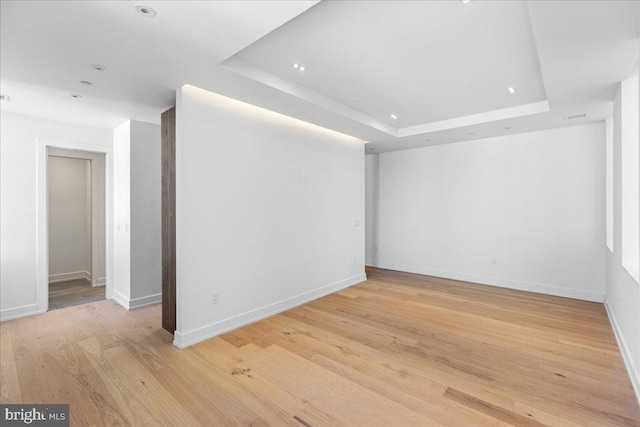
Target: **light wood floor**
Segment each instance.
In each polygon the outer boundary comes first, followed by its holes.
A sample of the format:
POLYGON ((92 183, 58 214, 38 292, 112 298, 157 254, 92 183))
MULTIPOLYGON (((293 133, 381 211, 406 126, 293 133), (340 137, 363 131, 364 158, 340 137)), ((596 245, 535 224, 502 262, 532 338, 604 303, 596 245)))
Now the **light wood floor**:
POLYGON ((603 306, 598 304, 369 268, 368 281, 265 320, 183 350, 172 347, 172 336, 160 328, 161 307, 156 305, 128 312, 112 301, 102 301, 2 323, 0 360, 1 402, 70 403, 72 425, 298 426, 506 426, 639 426, 640 412, 603 306))
POLYGON ((105 286, 93 287, 89 281, 85 279, 76 279, 62 282, 49 283, 49 310, 53 310, 68 307, 84 304, 91 302, 96 302, 105 299, 105 286))

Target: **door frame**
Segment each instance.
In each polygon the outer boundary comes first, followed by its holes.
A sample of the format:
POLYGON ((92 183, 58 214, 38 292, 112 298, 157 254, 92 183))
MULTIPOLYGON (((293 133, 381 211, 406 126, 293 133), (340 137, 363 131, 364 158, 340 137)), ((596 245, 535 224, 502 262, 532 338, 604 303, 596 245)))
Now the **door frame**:
MULTIPOLYGON (((105 243, 106 255, 105 274, 106 278, 105 293, 107 299, 112 298, 113 289, 114 253, 113 206, 113 148, 110 146, 87 143, 38 138, 37 143, 36 195, 37 209, 36 227, 37 247, 37 312, 44 312, 48 310, 48 281, 49 277, 48 224, 48 149, 53 148, 94 153, 101 153, 105 155, 105 243)), ((92 166, 92 181, 93 179, 93 168, 92 166)), ((92 254, 92 267, 94 263, 92 254)), ((92 225, 92 231, 96 228, 92 225)), ((94 240, 92 235, 92 247, 94 240)))

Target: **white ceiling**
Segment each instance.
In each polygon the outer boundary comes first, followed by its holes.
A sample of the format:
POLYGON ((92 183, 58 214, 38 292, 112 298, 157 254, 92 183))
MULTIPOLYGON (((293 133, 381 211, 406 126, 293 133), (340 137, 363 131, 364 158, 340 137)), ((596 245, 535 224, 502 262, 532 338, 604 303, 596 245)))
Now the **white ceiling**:
POLYGON ((360 111, 394 127, 406 127, 547 100, 544 88, 526 2, 478 2, 466 5, 459 1, 425 2, 373 1, 366 3, 348 2, 322 2, 286 25, 279 28, 232 57, 230 61, 241 60, 276 76, 291 81, 360 111), (308 70, 300 72, 291 67, 292 63, 305 64, 308 70), (507 91, 507 87, 516 87, 518 91, 512 95, 507 91), (392 112, 398 116, 397 121, 390 117, 392 112))
POLYGON ((461 1, 386 2, 382 1, 281 1, 225 2, 144 1, 136 2, 82 1, 0 2, 0 92, 12 98, 0 107, 4 110, 113 129, 128 118, 158 123, 160 113, 175 103, 175 90, 188 83, 370 141, 368 151, 380 152, 599 121, 611 115, 611 104, 618 82, 630 74, 638 57, 639 17, 637 1, 472 1, 464 6, 461 1), (137 2, 155 8, 157 16, 150 19, 135 12, 137 2), (585 112, 588 117, 568 122, 564 115, 585 112), (309 67, 303 74, 290 67, 294 61, 309 67), (91 69, 90 64, 105 65, 109 71, 101 73, 91 69), (93 87, 81 86, 80 80, 91 80, 93 87), (515 95, 507 92, 509 86, 517 87, 515 95), (71 93, 83 95, 81 99, 70 98, 71 93))

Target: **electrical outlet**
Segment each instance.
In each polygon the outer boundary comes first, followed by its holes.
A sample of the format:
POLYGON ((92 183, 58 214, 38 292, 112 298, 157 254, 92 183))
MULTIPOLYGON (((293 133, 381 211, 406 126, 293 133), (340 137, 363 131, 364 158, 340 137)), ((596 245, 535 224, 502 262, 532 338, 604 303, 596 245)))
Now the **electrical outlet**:
POLYGON ((219 293, 218 291, 211 293, 211 303, 213 304, 217 304, 219 301, 219 293))

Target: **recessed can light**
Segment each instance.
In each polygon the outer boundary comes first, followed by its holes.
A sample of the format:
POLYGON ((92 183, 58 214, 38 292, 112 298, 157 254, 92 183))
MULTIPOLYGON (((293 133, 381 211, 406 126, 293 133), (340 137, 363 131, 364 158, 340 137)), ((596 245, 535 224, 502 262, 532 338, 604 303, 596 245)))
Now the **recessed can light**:
POLYGON ((292 67, 296 69, 299 68, 299 64, 295 63, 291 65, 293 66, 292 67))
POLYGON ((96 71, 102 72, 106 72, 107 70, 107 68, 103 66, 95 64, 91 65, 91 68, 96 71))
POLYGON ((465 5, 471 2, 471 0, 462 0, 462 4, 465 5))
POLYGON ((92 86, 93 84, 91 82, 87 81, 80 81, 80 85, 81 84, 85 86, 92 86))
POLYGON ((300 66, 299 69, 302 73, 303 72, 306 70, 306 67, 302 66, 300 66))
POLYGON ((517 90, 513 87, 508 87, 507 89, 510 94, 514 94, 516 91, 517 90))
POLYGON ((395 120, 399 117, 395 114, 391 114, 390 117, 395 120))
POLYGON ((468 135, 473 135, 476 133, 474 132, 469 132, 468 135))
POLYGON ((429 142, 432 140, 429 139, 425 139, 425 142, 429 142))
POLYGON ((142 15, 148 17, 154 17, 157 15, 156 14, 155 10, 147 6, 141 4, 137 4, 136 6, 135 4, 135 10, 142 15))
POLYGON ((504 128, 505 130, 509 130, 512 128, 509 126, 505 126, 504 128))
POLYGON ((70 94, 71 97, 77 99, 83 98, 82 97, 82 96, 78 94, 70 94))

